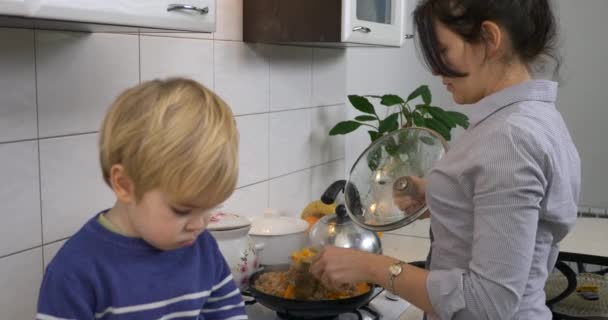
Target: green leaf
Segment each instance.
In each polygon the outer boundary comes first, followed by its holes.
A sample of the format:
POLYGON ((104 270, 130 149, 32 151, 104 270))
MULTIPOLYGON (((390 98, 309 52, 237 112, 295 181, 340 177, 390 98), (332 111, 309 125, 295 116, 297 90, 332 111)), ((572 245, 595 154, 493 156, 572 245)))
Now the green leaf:
POLYGON ((407 101, 408 102, 420 96, 421 96, 425 104, 429 105, 431 102, 432 96, 429 87, 426 85, 422 85, 416 89, 408 96, 407 101))
POLYGON ((434 145, 434 140, 431 138, 427 136, 421 136, 420 139, 422 142, 428 145, 434 145))
POLYGON ((433 118, 428 118, 427 117, 426 122, 427 127, 435 131, 445 138, 448 142, 451 138, 450 131, 444 124, 437 120, 433 118))
POLYGON ((330 130, 329 134, 330 136, 337 135, 341 135, 349 133, 356 130, 357 129, 361 126, 361 123, 353 121, 344 121, 337 124, 330 130))
POLYGON ((405 101, 400 97, 396 95, 392 94, 386 94, 388 95, 383 95, 381 98, 381 104, 387 106, 391 106, 405 103, 405 101))
POLYGON ((398 120, 399 113, 397 112, 390 115, 386 118, 380 122, 379 131, 381 133, 390 132, 398 129, 399 125, 398 120))
POLYGON ((378 148, 372 151, 373 152, 368 153, 367 158, 369 168, 373 171, 377 169, 380 164, 381 156, 382 155, 381 148, 378 148))
POLYGON ((419 113, 421 112, 414 112, 413 115, 413 120, 415 125, 419 127, 425 127, 426 125, 425 118, 419 113))
POLYGON ((469 125, 468 117, 464 114, 458 112, 452 111, 446 111, 445 113, 453 122, 462 127, 466 129, 467 127, 468 129, 469 125))
POLYGON ((375 114, 375 110, 373 106, 369 101, 368 99, 362 96, 354 95, 349 95, 348 98, 351 104, 358 110, 364 113, 371 114, 375 114))
POLYGON ((392 139, 389 138, 386 142, 385 149, 388 154, 392 156, 398 156, 399 152, 399 147, 396 142, 392 139))
POLYGON ((429 112, 432 116, 434 118, 438 120, 444 124, 444 125, 450 129, 455 128, 457 124, 453 121, 451 119, 448 115, 446 115, 444 110, 438 107, 434 106, 429 106, 428 108, 429 112))
POLYGON ((418 111, 421 112, 422 115, 426 114, 430 114, 429 111, 429 106, 427 105, 422 104, 418 104, 417 106, 416 104, 414 111, 418 111))
POLYGON ((366 115, 363 115, 355 117, 355 120, 360 121, 371 121, 378 120, 378 118, 374 116, 366 115))
POLYGON ((373 142, 382 136, 379 132, 375 131, 368 131, 368 133, 372 142, 373 142))

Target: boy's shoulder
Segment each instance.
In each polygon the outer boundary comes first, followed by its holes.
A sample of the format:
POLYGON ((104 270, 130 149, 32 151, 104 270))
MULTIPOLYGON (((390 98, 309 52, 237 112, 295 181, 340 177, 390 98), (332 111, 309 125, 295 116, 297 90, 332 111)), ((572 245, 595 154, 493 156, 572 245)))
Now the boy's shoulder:
POLYGON ((94 223, 96 218, 90 220, 84 225, 63 244, 46 268, 48 273, 50 271, 57 274, 71 274, 78 277, 88 274, 95 264, 95 260, 99 259, 99 254, 102 244, 91 230, 91 224, 94 223))

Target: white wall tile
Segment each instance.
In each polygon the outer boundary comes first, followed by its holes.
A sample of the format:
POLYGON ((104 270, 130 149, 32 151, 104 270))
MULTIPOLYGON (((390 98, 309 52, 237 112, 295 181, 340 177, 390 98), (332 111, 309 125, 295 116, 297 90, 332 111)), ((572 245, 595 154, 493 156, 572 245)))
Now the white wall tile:
POLYGON ((0 28, 0 41, 2 48, 0 52, 0 141, 7 141, 33 138, 37 136, 34 55, 34 35, 33 30, 0 28))
POLYGON ((268 178, 269 132, 268 114, 261 114, 257 115, 243 116, 236 117, 237 124, 240 138, 239 145, 239 174, 238 187, 269 179, 268 178))
POLYGON ((36 315, 38 293, 42 278, 42 253, 41 248, 37 248, 25 252, 0 259, 0 317, 3 319, 34 319, 36 315))
POLYGON ((3 214, 3 220, 0 226, 0 256, 27 249, 41 244, 40 198, 38 168, 38 141, 29 141, 16 143, 0 144, 0 176, 3 180, 0 190, 0 210, 3 214))
POLYGON ((312 200, 316 200, 321 198, 321 196, 332 183, 338 180, 347 179, 344 174, 344 160, 340 160, 317 166, 313 167, 311 170, 311 194, 312 200))
POLYGON ((269 68, 267 60, 265 56, 264 46, 227 41, 214 41, 214 60, 215 72, 214 87, 217 93, 227 101, 236 115, 255 113, 259 113, 268 111, 269 101, 269 68))
POLYGON ((102 176, 98 158, 97 145, 97 134, 89 134, 85 135, 40 140, 41 171, 43 231, 44 244, 70 236, 99 211, 111 207, 115 199, 111 190, 104 182, 102 176))
POLYGON ((268 181, 237 189, 232 195, 222 206, 221 211, 231 212, 248 217, 253 217, 262 214, 264 209, 268 207, 268 181))
POLYGON ((311 109, 303 109, 299 110, 270 113, 270 154, 269 158, 270 170, 270 177, 275 177, 289 173, 298 170, 310 167, 311 147, 311 109))
POLYGON ((311 169, 307 169, 277 178, 269 181, 269 207, 276 209, 283 214, 294 217, 300 217, 302 211, 311 200, 311 169))
POLYGON ((59 250, 65 243, 68 240, 62 240, 46 245, 44 245, 43 252, 43 261, 45 270, 48 265, 52 260, 55 256, 59 250))
POLYGON ((342 104, 347 100, 346 95, 346 61, 344 49, 331 49, 315 48, 313 52, 313 105, 318 106, 338 104, 342 104))
POLYGON ((142 36, 140 41, 141 67, 141 81, 157 78, 163 78, 175 76, 182 76, 194 79, 208 87, 213 89, 213 42, 210 40, 190 39, 162 37, 142 36))
POLYGON ((345 140, 343 135, 330 136, 328 131, 339 122, 346 120, 346 112, 344 104, 335 106, 314 108, 312 111, 311 126, 311 160, 313 165, 316 165, 343 158, 345 154, 345 140))
POLYGON ((270 46, 270 110, 280 110, 296 108, 310 107, 312 104, 312 49, 303 47, 277 46, 270 46))
POLYGON ((40 136, 44 137, 64 134, 97 131, 108 107, 117 95, 125 89, 139 82, 138 37, 133 35, 44 31, 36 31, 36 51, 39 119, 40 136))
POLYGON ((225 40, 242 41, 243 37, 243 0, 221 0, 216 2, 217 6, 217 14, 216 31, 214 34, 214 39, 225 40))

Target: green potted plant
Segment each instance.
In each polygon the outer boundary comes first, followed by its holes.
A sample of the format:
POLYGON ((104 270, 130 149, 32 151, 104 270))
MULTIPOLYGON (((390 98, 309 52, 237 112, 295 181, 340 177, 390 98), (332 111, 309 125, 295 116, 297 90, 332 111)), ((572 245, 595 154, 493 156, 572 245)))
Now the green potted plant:
POLYGON ((450 130, 459 126, 467 129, 469 124, 467 116, 461 113, 453 111, 446 111, 440 107, 432 105, 432 95, 428 85, 422 85, 417 88, 404 100, 400 96, 392 94, 358 96, 360 95, 349 95, 348 98, 352 106, 364 114, 357 116, 354 120, 342 121, 337 124, 330 130, 329 135, 347 134, 356 130, 360 127, 365 126, 373 129, 368 131, 372 142, 386 134, 398 129, 400 127, 409 127, 413 126, 424 127, 431 129, 443 136, 448 142, 451 138, 450 130), (393 113, 382 119, 376 111, 373 105, 368 98, 379 99, 381 105, 388 107, 398 107, 399 111, 393 113), (412 105, 417 98, 422 99, 422 103, 412 105))
MULTIPOLYGON (((352 120, 341 121, 330 130, 329 135, 342 135, 350 133, 361 127, 369 127, 368 133, 372 142, 402 127, 424 127, 435 131, 448 141, 451 141, 451 130, 459 126, 466 129, 469 125, 468 117, 461 113, 453 111, 447 111, 440 107, 432 105, 432 95, 428 85, 422 85, 410 93, 406 100, 395 94, 357 96, 349 94, 348 98, 352 106, 364 114, 356 117, 352 120), (387 107, 397 107, 398 111, 392 113, 383 118, 379 116, 369 98, 380 100, 380 104, 387 107)), ((402 155, 412 152, 408 147, 409 143, 406 138, 399 138, 397 142, 391 142, 384 146, 384 151, 397 159, 402 155)), ((376 153, 369 154, 367 160, 371 171, 377 168, 381 150, 379 148, 376 153)))

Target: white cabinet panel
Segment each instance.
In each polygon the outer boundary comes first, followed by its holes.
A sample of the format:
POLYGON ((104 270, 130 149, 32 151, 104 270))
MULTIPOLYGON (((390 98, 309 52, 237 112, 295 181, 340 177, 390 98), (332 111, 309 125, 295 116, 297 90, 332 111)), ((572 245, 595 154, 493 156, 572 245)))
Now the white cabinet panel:
POLYGON ((117 0, 102 1, 92 0, 42 0, 33 2, 30 6, 30 16, 37 18, 118 25, 137 26, 141 27, 208 32, 215 32, 215 0, 190 0, 184 1, 164 0, 131 1, 117 0), (170 5, 180 3, 184 7, 169 11, 170 5))

